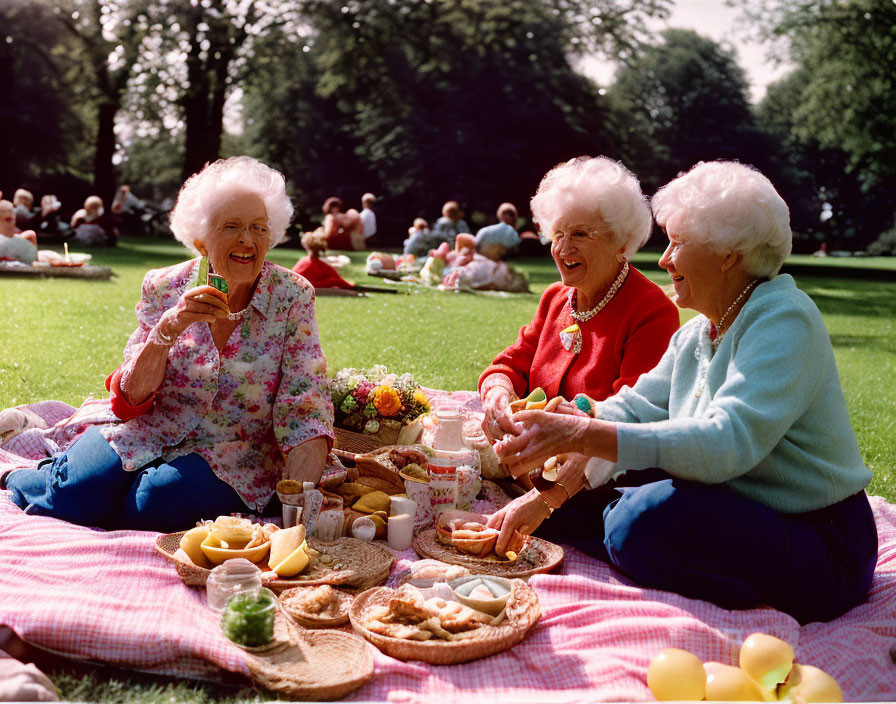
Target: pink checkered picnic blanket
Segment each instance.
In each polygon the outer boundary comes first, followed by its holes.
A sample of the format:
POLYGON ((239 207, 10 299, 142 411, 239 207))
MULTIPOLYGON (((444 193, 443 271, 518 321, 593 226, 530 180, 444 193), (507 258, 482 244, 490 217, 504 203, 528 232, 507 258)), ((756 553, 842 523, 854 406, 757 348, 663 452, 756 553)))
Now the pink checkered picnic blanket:
MULTIPOLYGON (((525 641, 509 651, 480 661, 454 666, 432 666, 418 662, 406 663, 375 652, 375 678, 348 699, 405 702, 528 702, 633 701, 653 699, 646 685, 646 669, 652 657, 668 646, 690 650, 703 660, 736 664, 740 644, 752 632, 773 634, 793 644, 797 661, 819 666, 837 678, 848 701, 896 700, 896 668, 890 655, 896 644, 896 506, 872 496, 880 539, 879 560, 869 600, 833 622, 800 626, 792 618, 774 610, 727 611, 706 602, 633 585, 603 563, 570 549, 558 574, 533 576, 530 582, 539 595, 543 613, 540 623, 525 641)), ((70 656, 176 676, 217 679, 227 671, 249 676, 240 650, 221 635, 215 615, 206 608, 204 590, 184 586, 171 566, 154 552, 155 533, 131 531, 105 532, 68 524, 58 520, 25 515, 0 491, 0 620, 28 642, 70 656)), ((84 423, 104 420, 103 401, 86 405, 68 422, 65 407, 48 402, 43 414, 60 422, 41 434, 58 445, 78 433, 84 423)), ((39 455, 47 449, 36 433, 15 443, 16 453, 0 449, 0 468, 34 465, 26 446, 39 455)), ((473 393, 457 392, 450 396, 465 403, 470 411, 480 411, 473 393)), ((417 557, 409 550, 397 556, 396 571, 417 557)))

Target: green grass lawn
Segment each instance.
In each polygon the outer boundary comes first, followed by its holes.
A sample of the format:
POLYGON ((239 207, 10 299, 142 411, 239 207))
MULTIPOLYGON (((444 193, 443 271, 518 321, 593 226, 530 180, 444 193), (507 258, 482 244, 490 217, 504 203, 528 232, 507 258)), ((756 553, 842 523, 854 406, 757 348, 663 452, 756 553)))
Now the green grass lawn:
MULTIPOLYGON (((149 268, 166 266, 189 258, 183 247, 169 242, 128 240, 111 250, 94 250, 93 263, 112 267, 116 275, 110 282, 0 277, 0 298, 5 313, 0 321, 0 408, 54 398, 77 406, 90 394, 105 396, 104 377, 119 365, 126 340, 135 326, 134 306, 139 297, 142 277, 149 268)), ((412 372, 424 386, 451 389, 475 389, 479 373, 499 351, 514 340, 520 326, 532 319, 540 292, 558 277, 551 259, 516 260, 530 275, 532 294, 451 294, 394 284, 399 294, 373 294, 365 298, 318 297, 317 306, 321 343, 332 373, 345 366, 362 367, 384 362, 391 370, 412 372)), ((896 382, 896 278, 868 280, 855 277, 854 268, 863 264, 880 270, 896 270, 896 260, 793 257, 796 281, 818 304, 830 332, 852 420, 865 462, 876 475, 868 491, 896 503, 896 382)), ((252 690, 240 692, 104 670, 72 668, 52 673, 64 699, 99 701, 236 701, 266 699, 269 694, 252 690)), ((661 286, 670 283, 667 275, 656 267, 658 253, 638 253, 635 264, 661 286)), ((344 276, 359 283, 391 285, 363 274, 364 255, 357 252, 344 276)), ((268 255, 274 262, 291 267, 302 251, 281 248, 268 255)), ((684 310, 682 321, 694 314, 684 310)))
MULTIPOLYGON (((189 257, 177 243, 131 238, 112 249, 95 249, 93 263, 112 267, 116 275, 109 281, 0 278, 0 297, 6 313, 0 321, 0 408, 54 398, 78 406, 90 394, 105 396, 104 378, 121 363, 123 346, 135 325, 134 308, 144 273, 151 268, 170 265, 189 257)), ((475 390, 479 373, 534 314, 540 292, 558 277, 550 258, 515 260, 529 274, 532 294, 446 293, 374 279, 363 274, 364 253, 351 253, 352 263, 343 274, 353 281, 396 287, 398 294, 372 294, 364 298, 318 297, 317 308, 321 342, 332 373, 345 366, 366 367, 380 362, 397 371, 410 371, 426 387, 475 390)), ((854 426, 864 458, 876 475, 869 491, 896 501, 896 443, 892 443, 896 421, 896 325, 896 276, 891 281, 855 279, 853 267, 862 260, 880 271, 893 263, 887 258, 853 259, 794 257, 787 264, 826 263, 816 274, 798 268, 797 282, 818 304, 830 332, 854 426), (838 275, 838 266, 853 269, 843 276, 838 275)), ((634 263, 661 286, 670 283, 667 275, 656 267, 657 253, 643 252, 637 255, 634 263)), ((281 265, 292 266, 301 252, 295 249, 274 249, 268 257, 281 265)), ((682 321, 694 315, 692 311, 682 311, 682 321)))

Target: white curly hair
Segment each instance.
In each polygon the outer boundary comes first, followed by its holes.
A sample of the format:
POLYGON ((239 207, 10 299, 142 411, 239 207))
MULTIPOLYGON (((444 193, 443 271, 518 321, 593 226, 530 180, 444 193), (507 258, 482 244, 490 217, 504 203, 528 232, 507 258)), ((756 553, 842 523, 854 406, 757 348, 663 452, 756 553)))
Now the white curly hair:
POLYGON ((753 167, 731 161, 701 162, 659 190, 651 201, 656 222, 665 229, 667 225, 686 232, 687 236, 709 245, 719 254, 734 251, 741 253, 746 271, 753 276, 774 278, 792 249, 792 233, 789 220, 789 209, 768 178, 753 167))
POLYGON ((624 247, 622 254, 628 260, 649 239, 651 228, 650 208, 635 175, 620 163, 603 156, 593 157, 581 156, 556 166, 545 175, 531 201, 531 211, 543 234, 552 239, 554 235, 553 228, 568 212, 581 212, 589 215, 589 221, 597 220, 608 226, 612 233, 617 247, 624 247))
POLYGON ((270 246, 274 247, 282 240, 293 213, 293 207, 286 193, 285 180, 281 173, 248 156, 239 156, 219 160, 207 165, 187 180, 180 190, 176 204, 170 215, 170 226, 175 238, 193 252, 197 252, 194 240, 203 241, 212 226, 211 218, 222 192, 237 191, 257 194, 263 201, 266 209, 270 234, 270 246))

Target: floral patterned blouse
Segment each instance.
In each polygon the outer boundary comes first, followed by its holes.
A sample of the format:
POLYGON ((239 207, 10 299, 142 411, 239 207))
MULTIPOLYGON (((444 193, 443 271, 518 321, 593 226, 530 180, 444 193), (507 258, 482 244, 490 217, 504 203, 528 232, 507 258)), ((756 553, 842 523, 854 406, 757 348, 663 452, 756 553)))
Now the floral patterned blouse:
MULTIPOLYGON (((333 413, 325 358, 320 347, 314 307, 314 289, 302 278, 266 260, 263 266, 257 288, 241 321, 219 355, 207 323, 191 324, 170 349, 165 374, 146 414, 104 426, 102 431, 128 471, 137 470, 161 458, 166 461, 195 452, 206 460, 217 476, 235 489, 249 508, 260 511, 270 500, 284 468, 286 452, 308 440, 324 435, 332 446, 333 413)), ((172 267, 149 271, 143 280, 142 297, 136 308, 138 324, 124 351, 124 368, 133 363, 162 314, 174 306, 195 277, 198 258, 172 267)))

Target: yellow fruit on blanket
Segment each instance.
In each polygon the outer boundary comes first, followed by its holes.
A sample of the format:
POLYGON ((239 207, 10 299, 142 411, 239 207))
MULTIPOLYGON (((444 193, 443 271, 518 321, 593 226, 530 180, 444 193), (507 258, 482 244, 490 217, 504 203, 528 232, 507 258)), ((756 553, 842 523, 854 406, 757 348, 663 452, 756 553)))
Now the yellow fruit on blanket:
POLYGON ((706 673, 699 658, 688 651, 675 648, 667 648, 652 660, 648 668, 647 679, 648 686, 656 698, 661 701, 703 700, 706 684, 706 673))
POLYGON ((282 578, 288 578, 299 574, 309 563, 310 559, 306 551, 307 543, 303 542, 301 545, 280 562, 272 567, 272 571, 282 578))
POLYGON ((201 548, 202 542, 208 537, 210 530, 208 525, 203 525, 194 528, 186 532, 181 538, 179 547, 184 551, 189 559, 196 565, 200 567, 209 568, 212 564, 205 555, 201 548))
POLYGON ((754 633, 745 640, 740 650, 739 663, 741 668, 755 680, 767 689, 775 689, 778 684, 786 680, 793 664, 794 650, 789 644, 782 640, 772 636, 760 633, 754 633))
POLYGON ((705 696, 708 701, 773 701, 775 697, 739 667, 715 662, 704 663, 704 668, 706 672, 706 685, 705 696))
POLYGON ((814 702, 843 702, 843 693, 836 680, 822 670, 816 667, 794 663, 788 680, 778 690, 778 700, 789 700, 796 704, 808 704, 814 702))

